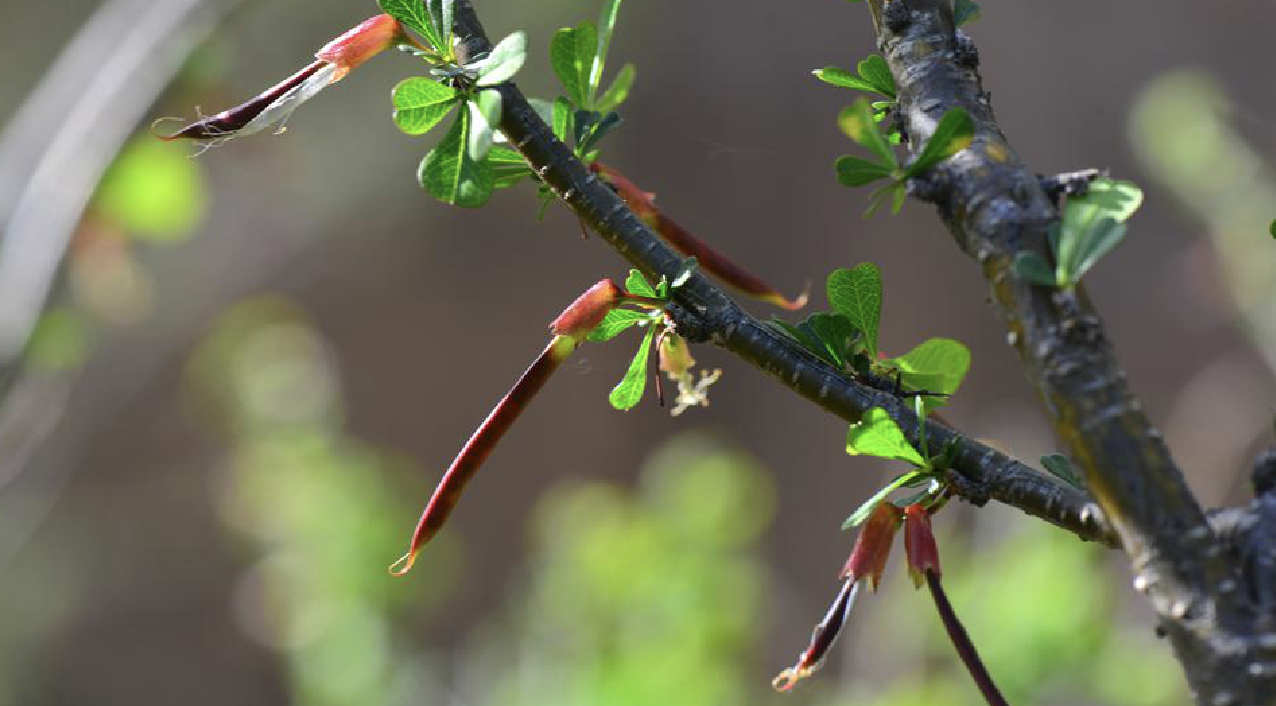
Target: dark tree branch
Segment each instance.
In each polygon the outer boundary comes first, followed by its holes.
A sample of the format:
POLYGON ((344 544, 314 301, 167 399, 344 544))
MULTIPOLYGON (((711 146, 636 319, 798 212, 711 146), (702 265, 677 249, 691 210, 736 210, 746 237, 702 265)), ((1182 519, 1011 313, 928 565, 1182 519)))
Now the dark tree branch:
POLYGON ((1035 174, 1021 163, 994 121, 990 101, 972 61, 963 61, 969 42, 955 32, 949 0, 869 0, 880 45, 900 89, 898 111, 911 145, 923 145, 946 110, 960 107, 968 111, 978 126, 974 145, 929 173, 915 191, 935 203, 961 249, 980 263, 1028 376, 1040 395, 1059 435, 1084 470, 1087 483, 1133 562, 1137 587, 1147 592, 1188 673, 1199 702, 1213 705, 1276 703, 1276 644, 1271 615, 1237 593, 1243 573, 1228 546, 1210 527, 1163 442, 1129 389, 1098 315, 1083 292, 1064 292, 1032 285, 1015 277, 1010 267, 1016 253, 1025 248, 1043 251, 1047 229, 1059 216, 1035 174))
MULTIPOLYGON (((735 353, 822 408, 852 423, 874 407, 883 407, 915 443, 919 421, 898 397, 863 386, 748 314, 703 275, 697 273, 677 292, 677 322, 680 331, 694 341, 710 341, 735 353)), ((514 84, 506 83, 497 88, 503 95, 503 109, 500 128, 548 186, 586 223, 634 266, 652 276, 676 276, 683 259, 663 243, 608 186, 598 179, 553 134, 514 84)), ((991 497, 1066 529, 1085 539, 1114 545, 1115 540, 1094 503, 1086 495, 972 439, 964 438, 954 468, 991 497)), ((469 0, 458 0, 456 7, 456 31, 473 56, 491 47, 469 0)), ((930 420, 926 432, 932 444, 941 446, 957 435, 953 430, 930 420)))

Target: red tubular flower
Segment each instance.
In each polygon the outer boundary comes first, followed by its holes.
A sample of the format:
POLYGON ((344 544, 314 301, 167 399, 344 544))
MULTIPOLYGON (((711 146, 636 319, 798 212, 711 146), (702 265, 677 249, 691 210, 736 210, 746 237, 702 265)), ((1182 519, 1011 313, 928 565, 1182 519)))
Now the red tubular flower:
POLYGON ((443 527, 460 498, 463 489, 474 476, 500 440, 552 375, 589 334, 622 299, 623 292, 609 280, 602 280, 576 299, 550 326, 555 335, 544 350, 491 412, 467 442, 441 479, 420 518, 411 540, 408 552, 390 567, 391 575, 403 576, 412 568, 419 552, 443 527))
POLYGON ((904 516, 904 512, 889 502, 883 502, 877 506, 862 527, 851 554, 841 572, 840 576, 857 582, 870 577, 874 593, 878 590, 893 543, 894 537, 904 516))
POLYGON ((931 527, 930 516, 926 508, 919 504, 912 504, 905 509, 905 528, 904 537, 910 575, 916 587, 920 587, 925 584, 927 572, 932 573, 937 580, 942 576, 937 547, 931 527))
POLYGON ((188 125, 172 135, 159 137, 164 140, 188 139, 218 141, 255 133, 273 125, 282 125, 296 108, 328 86, 340 80, 350 71, 393 45, 409 41, 399 22, 389 15, 382 14, 368 19, 328 43, 315 54, 317 60, 283 81, 242 104, 188 125))
POLYGON ((856 581, 849 579, 844 582, 837 596, 824 617, 814 630, 808 647, 800 656, 796 664, 785 670, 773 679, 772 686, 777 691, 786 692, 792 689, 798 682, 814 673, 820 666, 825 656, 836 640, 846 622, 858 591, 859 585, 856 581))
POLYGON ((801 309, 806 303, 808 297, 805 293, 793 300, 787 299, 774 288, 759 278, 744 270, 704 241, 697 238, 654 206, 654 195, 641 189, 619 172, 599 162, 590 165, 591 171, 604 177, 615 189, 617 193, 639 217, 671 245, 684 254, 696 258, 699 268, 733 287, 745 293, 789 310, 801 309))

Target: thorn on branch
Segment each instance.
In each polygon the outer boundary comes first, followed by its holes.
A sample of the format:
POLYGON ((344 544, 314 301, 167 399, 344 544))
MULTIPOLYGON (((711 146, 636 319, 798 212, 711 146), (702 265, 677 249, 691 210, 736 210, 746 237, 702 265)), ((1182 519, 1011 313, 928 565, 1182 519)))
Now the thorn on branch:
POLYGON ((883 12, 883 18, 887 28, 892 32, 896 34, 901 34, 912 22, 911 12, 902 0, 893 0, 885 5, 883 12))

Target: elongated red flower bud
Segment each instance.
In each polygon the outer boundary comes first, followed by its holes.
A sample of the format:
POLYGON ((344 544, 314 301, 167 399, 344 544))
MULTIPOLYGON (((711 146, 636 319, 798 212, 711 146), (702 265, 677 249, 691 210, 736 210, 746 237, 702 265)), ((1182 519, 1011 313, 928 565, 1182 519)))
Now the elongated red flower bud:
POLYGON ((888 502, 881 502, 863 524, 851 554, 842 570, 841 577, 857 582, 870 577, 874 593, 878 590, 893 543, 894 537, 903 518, 903 511, 888 502))
POLYGON ((470 438, 438 484, 415 529, 408 552, 390 567, 391 574, 397 576, 405 575, 412 567, 421 548, 433 538, 446 522, 459 499, 464 487, 474 476, 502 437, 565 359, 566 360, 579 344, 576 339, 566 336, 555 336, 540 355, 523 374, 470 438))
POLYGON ((916 587, 920 588, 926 581, 927 572, 933 573, 936 579, 942 577, 937 546, 931 528, 930 515, 926 508, 919 504, 912 504, 905 509, 905 526, 904 537, 910 575, 916 587))
POLYGON ((391 46, 408 40, 399 22, 389 15, 381 14, 368 19, 328 43, 315 54, 317 60, 286 79, 244 103, 188 125, 172 135, 159 137, 164 140, 188 139, 217 141, 254 133, 273 125, 282 125, 296 108, 326 87, 340 80, 350 71, 391 46))
POLYGON ((798 682, 814 673, 821 665, 824 658, 835 642, 847 620, 859 588, 859 583, 848 579, 843 584, 837 596, 824 617, 814 630, 808 647, 800 656, 795 665, 783 671, 773 679, 772 686, 777 691, 786 692, 792 689, 798 682))
POLYGON ((699 268, 725 283, 745 293, 789 310, 801 309, 807 302, 806 292, 792 300, 786 298, 773 287, 742 268, 704 241, 694 236, 686 229, 659 210, 654 203, 654 195, 641 189, 616 170, 596 161, 589 167, 594 173, 602 175, 636 214, 672 246, 684 254, 695 257, 699 268))
POLYGON ((555 335, 569 337, 579 342, 584 340, 603 320, 609 312, 622 302, 625 292, 609 279, 603 279, 582 294, 550 324, 550 329, 555 335))

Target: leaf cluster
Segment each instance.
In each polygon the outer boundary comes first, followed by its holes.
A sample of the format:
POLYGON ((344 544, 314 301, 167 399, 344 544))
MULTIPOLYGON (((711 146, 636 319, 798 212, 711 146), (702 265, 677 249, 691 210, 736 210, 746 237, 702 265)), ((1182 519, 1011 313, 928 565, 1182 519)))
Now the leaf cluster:
POLYGON ((967 112, 960 108, 951 109, 944 114, 931 137, 912 161, 905 166, 899 160, 888 137, 884 134, 873 115, 873 108, 865 98, 843 110, 838 117, 839 127, 853 140, 873 153, 874 159, 865 159, 848 155, 840 157, 834 162, 839 182, 848 187, 860 187, 886 178, 890 183, 874 191, 866 215, 871 215, 889 198, 892 202, 892 213, 899 213, 907 194, 906 187, 907 180, 917 177, 969 146, 974 138, 974 123, 967 112))
POLYGON ((1072 289, 1091 268, 1123 240, 1127 232, 1125 222, 1142 205, 1143 192, 1133 183, 1103 178, 1090 183, 1087 194, 1068 198, 1059 222, 1053 225, 1048 234, 1049 253, 1054 263, 1053 269, 1041 254, 1034 252, 1021 252, 1015 257, 1014 270, 1019 277, 1042 286, 1072 289))

